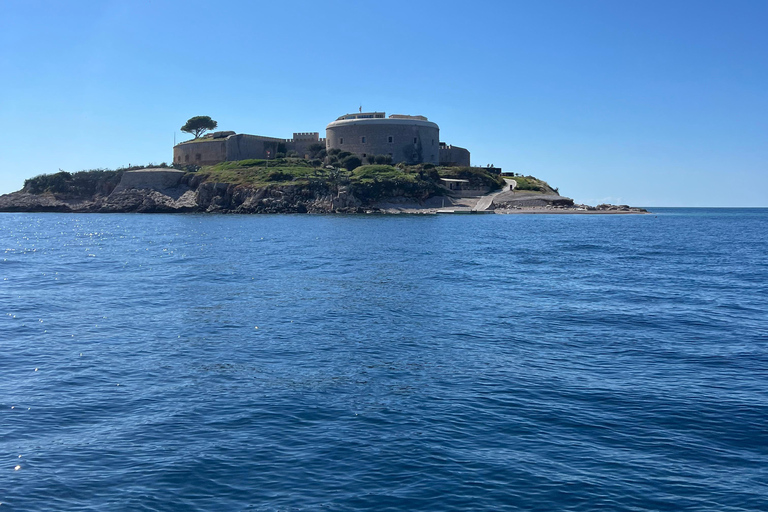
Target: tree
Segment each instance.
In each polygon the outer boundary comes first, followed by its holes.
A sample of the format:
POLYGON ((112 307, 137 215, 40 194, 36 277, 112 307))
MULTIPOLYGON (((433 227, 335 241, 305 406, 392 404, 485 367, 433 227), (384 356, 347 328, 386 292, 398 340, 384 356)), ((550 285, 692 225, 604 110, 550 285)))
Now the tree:
POLYGON ((205 131, 212 130, 217 127, 217 122, 213 120, 208 116, 196 116, 191 118, 181 127, 181 131, 189 133, 194 135, 195 139, 199 138, 205 131))

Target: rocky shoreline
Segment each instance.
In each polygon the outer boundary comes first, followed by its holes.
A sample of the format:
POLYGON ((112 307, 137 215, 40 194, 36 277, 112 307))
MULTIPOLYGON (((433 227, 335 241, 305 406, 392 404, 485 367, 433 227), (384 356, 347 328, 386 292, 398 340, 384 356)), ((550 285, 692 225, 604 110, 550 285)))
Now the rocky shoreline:
POLYGON ((124 173, 119 184, 111 190, 99 190, 86 198, 68 194, 40 193, 24 190, 0 196, 0 212, 124 213, 221 213, 230 214, 303 213, 325 214, 329 213, 406 214, 471 213, 519 214, 523 213, 582 214, 648 213, 645 209, 626 206, 600 205, 595 207, 575 204, 570 198, 557 195, 546 195, 505 190, 484 196, 466 197, 434 196, 424 200, 400 195, 373 202, 358 198, 343 186, 332 187, 326 184, 309 187, 305 185, 286 185, 259 187, 204 181, 198 175, 165 169, 148 169, 124 173))

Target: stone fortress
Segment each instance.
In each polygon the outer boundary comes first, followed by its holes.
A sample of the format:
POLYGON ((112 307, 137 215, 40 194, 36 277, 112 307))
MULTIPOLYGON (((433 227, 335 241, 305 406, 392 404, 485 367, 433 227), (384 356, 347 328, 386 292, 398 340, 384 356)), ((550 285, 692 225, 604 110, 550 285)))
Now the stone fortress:
POLYGON ((384 112, 361 112, 342 116, 327 125, 325 138, 320 138, 318 132, 294 133, 292 139, 285 139, 236 133, 231 131, 222 131, 210 133, 200 138, 180 143, 174 146, 173 163, 180 165, 210 165, 225 161, 232 161, 248 159, 272 159, 279 153, 294 152, 304 158, 310 158, 310 145, 323 144, 327 150, 337 149, 358 155, 365 164, 366 158, 380 155, 391 156, 393 164, 403 162, 407 164, 429 163, 435 165, 470 166, 470 155, 469 150, 440 142, 438 125, 423 116, 399 115, 386 116, 384 112))

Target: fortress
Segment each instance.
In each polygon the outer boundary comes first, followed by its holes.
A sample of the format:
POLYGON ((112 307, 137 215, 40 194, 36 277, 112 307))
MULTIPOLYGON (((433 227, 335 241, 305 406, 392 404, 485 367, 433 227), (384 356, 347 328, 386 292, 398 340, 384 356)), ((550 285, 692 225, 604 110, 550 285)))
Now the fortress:
POLYGON ((365 162, 368 157, 383 155, 391 157, 393 163, 403 162, 408 164, 429 163, 437 165, 470 166, 470 155, 469 150, 439 142, 439 126, 423 116, 399 115, 386 116, 384 112, 361 112, 342 116, 327 125, 325 138, 320 138, 318 132, 294 133, 292 139, 285 139, 236 133, 231 131, 221 131, 207 134, 203 137, 174 145, 173 163, 183 165, 210 165, 224 161, 274 158, 279 153, 295 153, 304 158, 309 158, 316 145, 324 146, 326 150, 337 149, 358 155, 365 162))

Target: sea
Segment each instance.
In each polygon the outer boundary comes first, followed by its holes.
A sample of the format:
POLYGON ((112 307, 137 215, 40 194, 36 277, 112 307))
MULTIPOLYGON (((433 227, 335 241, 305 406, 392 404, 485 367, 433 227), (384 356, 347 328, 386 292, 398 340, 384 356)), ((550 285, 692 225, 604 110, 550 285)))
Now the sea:
POLYGON ((657 209, 648 215, 404 215, 0 214, 0 510, 35 511, 358 511, 768 511, 768 209, 657 209))

